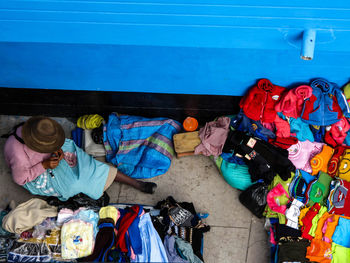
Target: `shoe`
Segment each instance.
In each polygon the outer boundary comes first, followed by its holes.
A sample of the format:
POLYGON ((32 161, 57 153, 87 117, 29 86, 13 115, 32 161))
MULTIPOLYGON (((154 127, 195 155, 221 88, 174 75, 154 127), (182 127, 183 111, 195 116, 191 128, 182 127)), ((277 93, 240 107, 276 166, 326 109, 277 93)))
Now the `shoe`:
POLYGON ((142 190, 141 191, 145 193, 152 194, 154 193, 157 187, 157 184, 152 182, 144 182, 144 185, 142 190))

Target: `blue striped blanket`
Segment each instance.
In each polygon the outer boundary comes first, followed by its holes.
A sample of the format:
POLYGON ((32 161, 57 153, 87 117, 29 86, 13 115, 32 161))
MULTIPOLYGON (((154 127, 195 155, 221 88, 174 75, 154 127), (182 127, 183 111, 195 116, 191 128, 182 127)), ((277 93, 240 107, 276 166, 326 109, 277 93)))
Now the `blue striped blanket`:
POLYGON ((172 157, 174 156, 174 151, 172 139, 173 135, 180 131, 181 127, 179 123, 173 120, 164 118, 148 118, 133 116, 118 116, 113 112, 109 117, 108 123, 104 127, 104 143, 107 153, 106 157, 107 161, 115 165, 120 171, 133 178, 149 178, 166 173, 170 166, 172 157))

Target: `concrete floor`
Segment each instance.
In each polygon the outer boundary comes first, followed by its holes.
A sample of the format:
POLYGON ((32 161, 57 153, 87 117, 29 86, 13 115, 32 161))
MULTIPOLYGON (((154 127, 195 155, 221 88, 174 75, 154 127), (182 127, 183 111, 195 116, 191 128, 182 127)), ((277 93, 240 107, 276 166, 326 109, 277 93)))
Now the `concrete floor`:
MULTIPOLYGON (((149 180, 157 183, 158 187, 154 195, 146 195, 128 186, 115 183, 107 190, 113 203, 133 203, 155 205, 157 201, 162 200, 171 195, 178 201, 193 202, 197 212, 210 213, 205 222, 211 226, 210 232, 205 233, 204 246, 204 260, 208 263, 216 262, 241 263, 246 262, 251 263, 256 262, 263 263, 268 262, 269 253, 268 238, 263 226, 263 220, 257 219, 244 207, 240 203, 238 199, 239 191, 233 188, 226 183, 211 160, 204 156, 191 156, 178 159, 174 158, 169 171, 165 174, 149 180)), ((12 180, 10 171, 4 161, 3 150, 5 139, 0 139, 0 209, 13 200, 18 204, 31 198, 31 194, 21 187, 15 184, 12 180)), ((28 117, 0 115, 0 135, 6 133, 16 124, 27 119, 28 117)), ((64 118, 54 118, 64 126, 66 137, 70 137, 70 130, 74 127, 73 123, 64 118)))

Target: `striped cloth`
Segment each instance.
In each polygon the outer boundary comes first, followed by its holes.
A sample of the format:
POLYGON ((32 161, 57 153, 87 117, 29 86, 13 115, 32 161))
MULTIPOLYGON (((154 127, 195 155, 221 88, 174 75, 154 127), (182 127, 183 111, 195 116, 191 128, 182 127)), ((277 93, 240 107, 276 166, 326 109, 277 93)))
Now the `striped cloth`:
POLYGON ((107 153, 106 157, 107 161, 117 166, 118 170, 133 178, 149 178, 166 173, 170 166, 172 157, 174 156, 174 151, 172 139, 173 135, 180 131, 181 127, 179 123, 173 120, 164 118, 148 118, 133 116, 118 116, 113 112, 109 117, 108 123, 104 127, 104 143, 107 153))

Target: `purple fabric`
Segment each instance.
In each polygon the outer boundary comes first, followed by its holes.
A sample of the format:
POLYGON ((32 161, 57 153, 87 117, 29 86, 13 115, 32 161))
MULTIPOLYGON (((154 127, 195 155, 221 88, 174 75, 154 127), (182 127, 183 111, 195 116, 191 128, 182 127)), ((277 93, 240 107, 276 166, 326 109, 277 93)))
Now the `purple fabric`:
POLYGON ((219 156, 222 152, 223 147, 224 145, 229 131, 230 119, 229 117, 221 117, 216 121, 206 123, 205 127, 201 128, 199 131, 199 136, 201 140, 201 144, 195 148, 195 154, 202 154, 208 156, 219 156))

